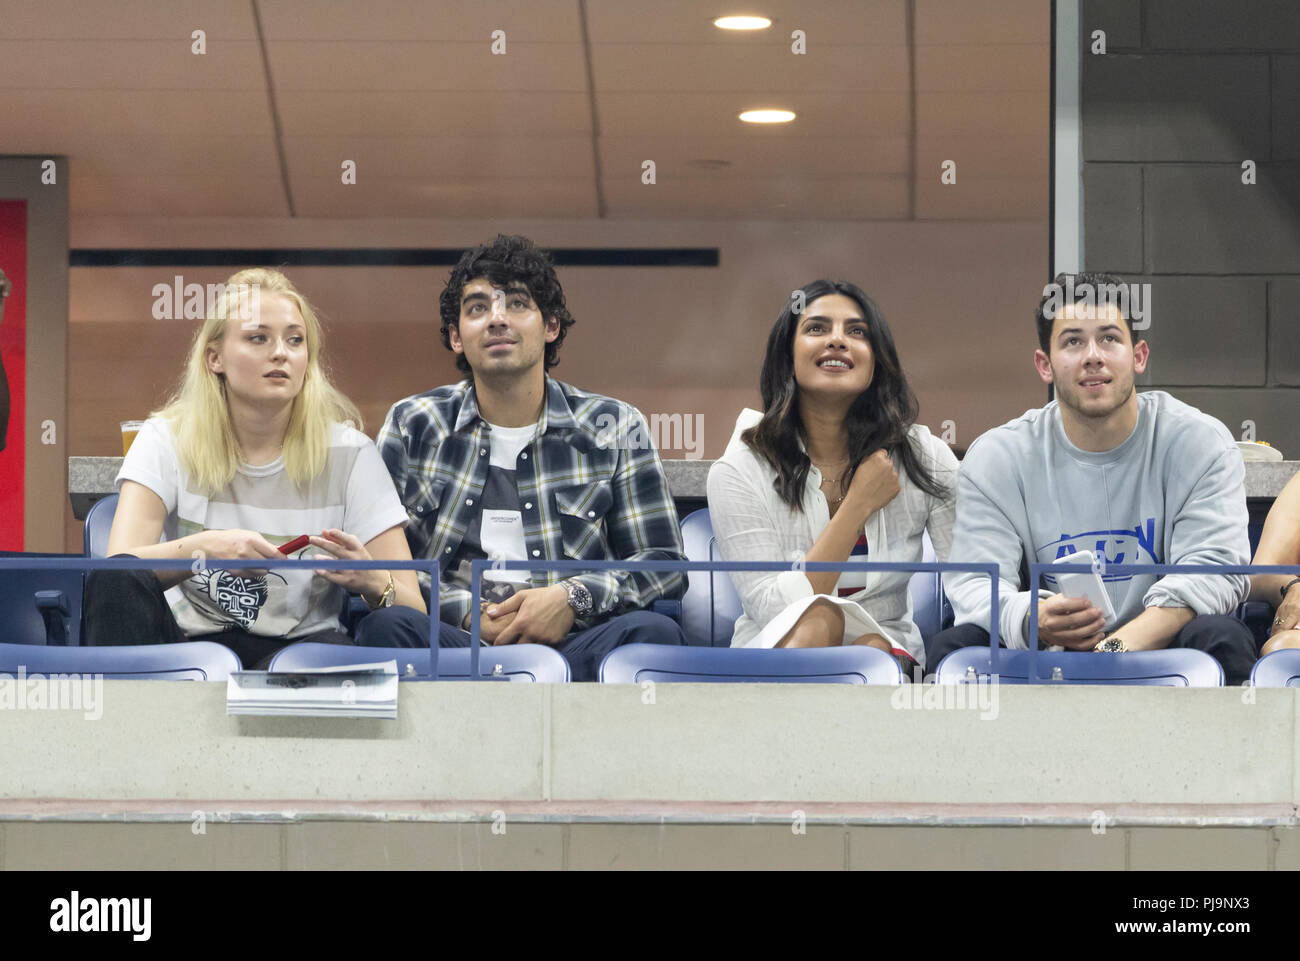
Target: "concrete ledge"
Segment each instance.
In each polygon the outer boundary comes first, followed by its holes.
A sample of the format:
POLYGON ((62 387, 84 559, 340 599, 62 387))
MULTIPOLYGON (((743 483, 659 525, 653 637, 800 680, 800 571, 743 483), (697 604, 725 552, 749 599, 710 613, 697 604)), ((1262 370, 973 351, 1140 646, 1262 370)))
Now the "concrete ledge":
POLYGON ((224 683, 105 681, 101 718, 87 721, 81 711, 0 710, 0 797, 12 804, 82 804, 82 810, 113 810, 113 804, 154 798, 153 803, 222 799, 223 809, 267 810, 272 798, 337 805, 449 802, 490 799, 491 806, 655 803, 777 805, 784 811, 819 804, 882 805, 1072 805, 1085 812, 1121 805, 1250 806, 1276 812, 1298 803, 1296 690, 1055 687, 985 688, 996 699, 967 707, 924 705, 924 687, 874 688, 831 685, 500 685, 453 682, 402 684, 397 721, 227 717, 224 683))

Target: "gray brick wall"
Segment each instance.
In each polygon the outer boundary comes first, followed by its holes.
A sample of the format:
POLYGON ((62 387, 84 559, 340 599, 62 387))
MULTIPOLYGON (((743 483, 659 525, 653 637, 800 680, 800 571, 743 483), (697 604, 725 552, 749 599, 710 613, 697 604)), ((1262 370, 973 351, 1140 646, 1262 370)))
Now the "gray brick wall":
POLYGON ((1239 437, 1250 420, 1258 437, 1279 446, 1289 459, 1300 459, 1300 129, 1300 0, 1083 0, 1082 133, 1085 266, 1151 284, 1150 327, 1145 333, 1153 354, 1141 387, 1166 389, 1223 421, 1239 437), (1093 30, 1106 31, 1106 55, 1090 53, 1093 30), (1242 162, 1254 161, 1256 184, 1243 184, 1242 162))

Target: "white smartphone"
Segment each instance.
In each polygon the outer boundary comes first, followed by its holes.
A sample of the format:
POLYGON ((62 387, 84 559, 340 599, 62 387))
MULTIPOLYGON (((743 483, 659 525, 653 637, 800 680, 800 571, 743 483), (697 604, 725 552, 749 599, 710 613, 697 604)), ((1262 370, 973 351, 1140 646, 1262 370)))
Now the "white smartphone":
MULTIPOLYGON (((1107 627, 1112 626, 1117 618, 1107 590, 1098 572, 1093 569, 1085 573, 1062 573, 1054 575, 1061 595, 1073 598, 1086 598, 1095 607, 1103 613, 1107 627)), ((1095 560, 1091 551, 1083 551, 1067 555, 1057 559, 1054 563, 1092 566, 1095 560)))

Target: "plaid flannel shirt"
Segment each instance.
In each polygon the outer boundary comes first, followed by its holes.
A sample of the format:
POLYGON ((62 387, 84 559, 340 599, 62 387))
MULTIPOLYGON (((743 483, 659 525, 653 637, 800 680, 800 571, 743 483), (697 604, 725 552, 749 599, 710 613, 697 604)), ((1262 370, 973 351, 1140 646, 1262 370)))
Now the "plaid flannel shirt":
MULTIPOLYGON (((515 475, 523 518, 524 537, 528 556, 553 560, 685 560, 678 519, 659 458, 643 416, 633 407, 611 398, 587 392, 546 377, 546 398, 536 438, 518 456, 515 475)), ((406 533, 413 557, 440 560, 439 619, 460 627, 471 609, 469 586, 448 580, 448 564, 457 554, 485 485, 490 462, 490 429, 480 415, 471 380, 400 400, 391 408, 376 442, 410 518, 406 533)), ((619 613, 648 607, 658 598, 679 598, 684 591, 684 577, 678 572, 602 572, 576 575, 593 595, 593 615, 574 624, 577 630, 619 613)), ((574 576, 567 572, 549 571, 532 579, 536 588, 574 576)), ((428 587, 428 574, 420 574, 423 586, 428 587)))

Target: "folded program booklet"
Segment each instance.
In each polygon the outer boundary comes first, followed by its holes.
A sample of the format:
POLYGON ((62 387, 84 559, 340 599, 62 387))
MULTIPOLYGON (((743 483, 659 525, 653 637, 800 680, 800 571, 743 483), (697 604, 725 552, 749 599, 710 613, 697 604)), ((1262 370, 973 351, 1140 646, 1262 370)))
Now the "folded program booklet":
POLYGON ((240 671, 229 674, 227 689, 227 715, 242 715, 332 717, 370 717, 396 719, 399 682, 396 660, 382 663, 345 665, 288 672, 240 671))

